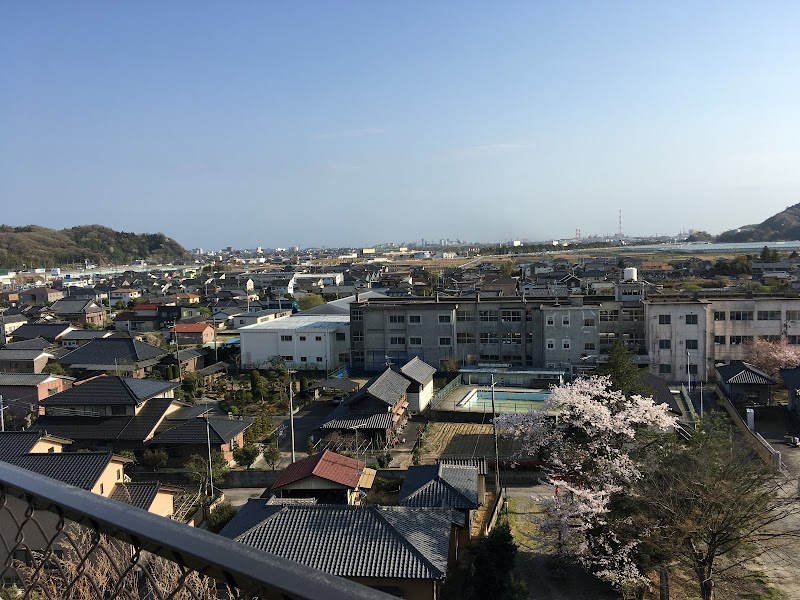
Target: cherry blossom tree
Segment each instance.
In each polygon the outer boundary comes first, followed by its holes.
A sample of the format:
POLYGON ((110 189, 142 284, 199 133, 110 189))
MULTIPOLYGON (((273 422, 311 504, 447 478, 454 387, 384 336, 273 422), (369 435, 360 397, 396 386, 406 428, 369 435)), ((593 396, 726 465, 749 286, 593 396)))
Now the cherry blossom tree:
POLYGON ((786 339, 772 342, 760 338, 756 338, 751 342, 746 343, 744 349, 744 356, 746 361, 771 375, 776 375, 781 368, 792 368, 800 366, 800 346, 790 345, 786 339))
POLYGON ((553 486, 554 496, 541 503, 538 526, 548 535, 554 555, 575 557, 599 576, 627 595, 642 595, 647 586, 647 580, 637 553, 649 531, 634 526, 631 517, 616 508, 627 504, 630 486, 642 477, 635 456, 643 446, 657 442, 659 435, 673 427, 675 420, 668 408, 640 395, 629 395, 611 389, 611 379, 606 376, 593 376, 553 389, 549 401, 543 410, 534 413, 501 415, 496 420, 500 431, 521 441, 526 452, 543 458, 548 465, 547 481, 553 486))

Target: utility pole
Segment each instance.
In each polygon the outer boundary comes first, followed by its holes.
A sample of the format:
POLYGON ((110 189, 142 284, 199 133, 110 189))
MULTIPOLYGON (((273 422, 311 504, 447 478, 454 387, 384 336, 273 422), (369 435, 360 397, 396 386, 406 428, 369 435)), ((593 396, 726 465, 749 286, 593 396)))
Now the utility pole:
POLYGON ((294 424, 293 401, 293 397, 292 376, 293 370, 288 369, 289 385, 289 409, 290 413, 289 417, 290 421, 290 431, 291 453, 291 462, 295 463, 295 437, 294 424))
POLYGON ((497 414, 495 408, 495 385, 496 385, 493 372, 491 375, 491 395, 492 413, 493 417, 492 421, 494 438, 495 460, 495 487, 496 493, 499 498, 500 490, 499 454, 498 445, 498 440, 496 424, 496 420, 497 414))
POLYGON ((4 414, 4 408, 3 397, 4 396, 0 395, 0 430, 5 433, 4 414))
POLYGON ((207 428, 207 445, 208 449, 209 471, 209 476, 211 496, 211 502, 213 502, 214 494, 213 470, 212 465, 212 457, 210 439, 210 426, 208 418, 208 410, 206 410, 205 416, 207 428))

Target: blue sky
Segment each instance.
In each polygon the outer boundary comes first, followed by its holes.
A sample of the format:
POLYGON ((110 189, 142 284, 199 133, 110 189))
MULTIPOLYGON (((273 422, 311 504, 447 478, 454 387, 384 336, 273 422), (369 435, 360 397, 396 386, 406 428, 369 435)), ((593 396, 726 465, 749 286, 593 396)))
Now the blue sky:
POLYGON ((531 239, 614 233, 621 209, 625 234, 673 233, 690 228, 717 232, 762 220, 800 199, 800 3, 794 2, 451 2, 325 2, 17 2, 0 6, 0 222, 64 227, 95 222, 126 231, 166 233, 188 247, 354 245, 446 238, 480 241, 531 239))

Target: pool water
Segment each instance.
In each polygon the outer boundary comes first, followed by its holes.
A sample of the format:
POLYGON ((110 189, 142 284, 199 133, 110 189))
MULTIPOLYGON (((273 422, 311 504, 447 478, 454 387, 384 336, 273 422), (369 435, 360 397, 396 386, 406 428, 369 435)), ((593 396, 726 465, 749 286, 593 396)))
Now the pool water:
MULTIPOLYGON (((516 391, 503 390, 495 392, 495 406, 498 412, 526 412, 532 410, 538 410, 550 396, 550 390, 534 390, 516 391)), ((470 392, 458 403, 458 407, 464 409, 471 409, 483 411, 491 411, 492 394, 490 389, 475 389, 470 392)))

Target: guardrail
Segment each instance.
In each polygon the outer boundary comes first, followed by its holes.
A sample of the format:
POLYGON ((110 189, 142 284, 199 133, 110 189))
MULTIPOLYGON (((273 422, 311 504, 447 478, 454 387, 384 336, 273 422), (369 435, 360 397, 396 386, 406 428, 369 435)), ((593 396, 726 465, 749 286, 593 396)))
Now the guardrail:
POLYGON ((258 550, 231 540, 57 481, 0 461, 0 580, 3 586, 0 597, 41 598, 55 599, 77 597, 106 598, 191 598, 207 600, 218 598, 277 599, 309 600, 388 599, 393 597, 361 585, 258 550))
POLYGON ((432 409, 454 389, 462 383, 462 376, 463 375, 459 374, 446 385, 434 394, 429 404, 432 409))

